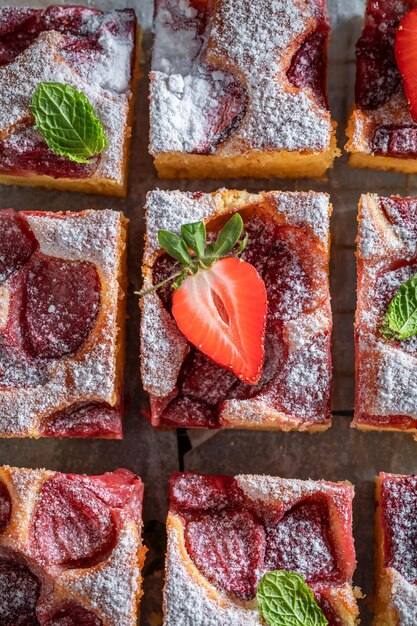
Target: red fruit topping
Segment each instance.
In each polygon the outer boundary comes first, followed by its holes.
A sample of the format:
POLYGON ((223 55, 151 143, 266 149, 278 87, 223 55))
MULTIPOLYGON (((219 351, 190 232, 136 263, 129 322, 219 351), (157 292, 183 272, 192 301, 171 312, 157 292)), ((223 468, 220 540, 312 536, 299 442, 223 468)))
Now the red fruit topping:
POLYGON ((234 477, 226 476, 206 475, 188 474, 181 473, 173 475, 170 482, 170 497, 171 507, 179 512, 196 511, 204 512, 213 511, 220 511, 226 508, 235 508, 243 503, 243 494, 238 486, 234 477))
POLYGON ((417 544, 417 521, 416 517, 417 503, 417 478, 413 476, 406 477, 400 476, 390 476, 383 481, 381 491, 381 503, 383 518, 385 557, 384 567, 394 568, 412 584, 417 584, 417 565, 415 548, 417 544))
POLYGON ((26 222, 14 211, 10 209, 0 210, 0 283, 4 282, 12 275, 21 269, 28 261, 32 255, 37 245, 37 243, 26 222))
POLYGON ((379 200, 381 207, 385 215, 392 224, 400 228, 405 228, 414 232, 417 233, 417 200, 413 198, 401 198, 397 197, 385 198, 380 197, 379 200))
POLYGON ((59 358, 76 352, 88 337, 98 314, 100 298, 100 283, 96 269, 92 264, 85 262, 71 262, 39 256, 32 259, 26 282, 26 302, 25 321, 28 341, 33 355, 45 358, 59 358))
POLYGON ((397 2, 390 0, 370 0, 367 10, 365 27, 361 36, 356 45, 357 67, 356 80, 356 104, 363 109, 374 109, 386 103, 397 90, 401 82, 401 77, 396 64, 394 52, 394 43, 397 30, 400 21, 407 9, 411 8, 412 0, 397 2))
POLYGON ((5 559, 0 559, 0 624, 3 626, 36 626, 38 622, 35 615, 35 610, 37 601, 40 594, 40 583, 36 576, 26 566, 14 563, 5 559))
POLYGON ((324 503, 316 501, 304 501, 291 508, 278 522, 268 524, 266 530, 266 545, 265 566, 268 571, 279 570, 285 570, 298 573, 309 583, 334 580, 338 575, 335 554, 329 528, 329 516, 327 507, 324 503))
POLYGON ((12 508, 10 495, 8 490, 5 484, 0 480, 0 532, 3 532, 7 526, 10 520, 11 514, 11 508, 12 508))
POLYGON ((250 263, 230 257, 221 259, 210 268, 187 278, 179 289, 174 292, 172 304, 172 313, 180 330, 192 344, 218 364, 231 370, 242 380, 250 384, 256 384, 261 376, 264 356, 264 339, 267 305, 267 300, 265 284, 255 268, 250 263))
POLYGON ((326 49, 327 41, 329 30, 329 26, 327 22, 323 22, 320 27, 306 38, 292 58, 290 67, 287 73, 288 80, 295 86, 301 88, 309 88, 313 93, 317 101, 321 107, 327 108, 326 79, 327 60, 326 49))
POLYGON ((103 403, 85 403, 73 405, 53 414, 48 417, 44 426, 43 433, 46 436, 73 437, 87 437, 122 436, 120 413, 118 409, 103 403))
POLYGON ((70 178, 85 178, 91 176, 97 168, 100 156, 94 157, 87 163, 76 163, 67 158, 54 154, 50 149, 43 138, 33 125, 29 125, 18 128, 9 134, 4 140, 0 141, 0 171, 7 172, 19 172, 23 174, 34 172, 57 178, 63 177, 70 178))
POLYGON ((415 121, 417 121, 417 9, 413 9, 404 16, 398 29, 395 41, 395 56, 398 67, 403 79, 405 93, 410 105, 411 113, 415 121))
POLYGON ((97 559, 109 550, 114 540, 115 530, 110 510, 108 506, 95 492, 93 479, 70 475, 55 475, 46 481, 42 488, 39 503, 36 510, 33 526, 33 539, 35 552, 38 557, 50 564, 64 564, 73 566, 97 559))
POLYGON ((41 11, 34 9, 11 7, 2 7, 0 11, 0 66, 12 62, 16 56, 28 47, 38 35, 41 15, 41 11))
POLYGON ((265 548, 265 535, 263 527, 252 514, 246 511, 227 511, 216 515, 204 515, 199 519, 189 522, 186 527, 185 536, 188 553, 196 565, 206 577, 228 593, 242 599, 251 599, 255 594, 259 576, 259 570, 263 563, 265 548))
POLYGON ((46 622, 45 626, 103 626, 103 622, 98 616, 79 605, 74 602, 70 602, 65 604, 57 611, 53 617, 46 622))
POLYGON ((393 125, 377 126, 374 131, 371 142, 371 147, 372 153, 376 155, 407 158, 415 158, 417 155, 417 128, 411 124, 406 125, 393 125))

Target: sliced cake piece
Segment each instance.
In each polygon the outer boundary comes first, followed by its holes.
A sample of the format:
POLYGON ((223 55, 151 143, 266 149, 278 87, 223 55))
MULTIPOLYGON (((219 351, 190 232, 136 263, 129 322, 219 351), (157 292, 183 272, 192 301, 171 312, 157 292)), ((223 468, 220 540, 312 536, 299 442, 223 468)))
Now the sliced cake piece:
POLYGON ((306 176, 323 177, 339 152, 336 146, 335 125, 331 120, 327 99, 327 46, 330 27, 325 0, 241 0, 237 3, 233 0, 156 0, 154 30, 155 34, 151 75, 150 112, 151 131, 150 148, 158 173, 162 178, 301 177, 306 176))
POLYGON ((147 232, 143 264, 144 291, 152 289, 183 267, 185 273, 174 286, 172 281, 142 298, 141 348, 143 385, 150 395, 152 424, 156 426, 301 430, 323 430, 330 426, 331 355, 330 342, 332 323, 328 283, 330 202, 327 194, 270 192, 252 194, 242 191, 221 190, 213 193, 185 193, 178 191, 155 191, 148 194, 146 209, 147 232), (175 232, 169 237, 175 241, 180 232, 191 233, 199 219, 207 245, 202 260, 193 254, 187 267, 165 252, 158 240, 158 230, 175 232), (220 256, 226 257, 216 261, 215 253, 220 248, 224 250, 224 228, 240 224, 243 252, 236 247, 220 256))
POLYGON ((118 438, 122 437, 122 422, 126 269, 125 260, 126 218, 120 213, 108 210, 89 210, 76 213, 17 212, 7 209, 0 212, 0 437, 42 436, 95 437, 118 438))
POLYGON ((138 68, 138 50, 136 17, 132 9, 115 10, 110 12, 84 7, 54 5, 44 9, 12 7, 0 7, 0 183, 26 185, 122 196, 126 194, 129 144, 133 119, 134 97, 138 68), (38 119, 33 104, 34 94, 45 84, 37 107, 38 119), (90 106, 97 121, 93 121, 90 106), (75 97, 74 88, 81 96, 75 97))
POLYGON ((244 624, 259 626, 264 623, 255 597, 260 580, 265 573, 283 571, 300 575, 312 591, 321 611, 331 625, 350 626, 355 625, 358 613, 352 582, 356 561, 351 527, 353 487, 346 483, 292 480, 257 475, 217 476, 183 473, 172 476, 170 484, 170 510, 167 521, 168 543, 164 597, 164 626, 187 624, 195 626, 232 626, 244 624))
POLYGON ((413 51, 417 40, 417 2, 413 0, 367 0, 364 29, 356 47, 357 66, 355 100, 355 105, 347 129, 348 142, 345 149, 350 153, 349 163, 353 166, 409 173, 417 173, 417 117, 413 110, 417 112, 417 103, 413 95, 414 87, 410 86, 409 75, 412 83, 415 72, 413 51))
POLYGON ((417 388, 416 384, 417 366, 416 351, 417 347, 416 326, 414 316, 416 308, 414 278, 417 273, 417 199, 393 197, 385 198, 370 194, 361 197, 359 208, 358 263, 358 296, 355 337, 356 345, 356 403, 354 425, 362 430, 379 429, 417 432, 417 388))
POLYGON ((414 626, 417 622, 417 521, 416 517, 417 503, 417 477, 381 473, 376 479, 376 492, 378 507, 376 513, 376 571, 375 626, 414 626))
POLYGON ((0 468, 0 558, 1 620, 4 625, 30 624, 44 626, 136 626, 138 617, 138 605, 141 595, 141 570, 146 552, 141 539, 143 486, 140 479, 128 470, 121 469, 98 476, 66 474, 44 470, 18 469, 5 466, 0 468))

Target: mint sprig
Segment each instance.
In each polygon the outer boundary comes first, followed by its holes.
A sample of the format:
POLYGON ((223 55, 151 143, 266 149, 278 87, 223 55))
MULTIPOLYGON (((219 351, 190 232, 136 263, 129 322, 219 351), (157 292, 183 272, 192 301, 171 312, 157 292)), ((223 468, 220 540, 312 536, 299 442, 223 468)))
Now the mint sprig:
POLYGON ((218 260, 226 256, 237 256, 245 249, 248 239, 247 235, 240 241, 243 228, 243 219, 237 212, 222 228, 215 242, 207 244, 207 235, 205 226, 203 221, 182 225, 180 236, 167 230, 158 230, 158 240, 162 248, 179 263, 179 269, 176 273, 157 285, 147 290, 135 293, 141 297, 160 288, 173 280, 173 289, 179 288, 187 276, 192 275, 203 269, 208 269, 218 260))
POLYGON ((41 82, 37 87, 33 95, 30 108, 35 119, 35 127, 41 133, 50 149, 55 153, 78 163, 87 163, 91 157, 99 154, 109 145, 102 123, 96 114, 92 105, 85 95, 67 84, 41 82))
POLYGON ((417 334, 417 274, 402 284, 388 306, 387 313, 383 321, 381 329, 382 334, 389 339, 403 340, 411 337, 417 334))
POLYGON ((257 602, 262 616, 269 626, 325 626, 329 623, 315 600, 313 592, 306 584, 300 575, 283 571, 274 571, 266 574, 261 578, 256 595, 257 602))

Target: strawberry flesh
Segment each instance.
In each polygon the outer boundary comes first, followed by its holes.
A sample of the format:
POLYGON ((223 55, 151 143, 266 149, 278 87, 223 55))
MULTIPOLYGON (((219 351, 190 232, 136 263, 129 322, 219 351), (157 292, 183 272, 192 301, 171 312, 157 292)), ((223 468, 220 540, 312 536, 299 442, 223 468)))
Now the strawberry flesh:
POLYGON ((103 626, 102 620, 96 615, 74 602, 68 602, 57 610, 57 611, 52 618, 47 620, 44 626, 103 626))
POLYGON ((417 122, 417 9, 413 9, 406 14, 402 20, 398 29, 395 42, 395 56, 398 67, 403 79, 405 94, 410 104, 410 108, 413 119, 417 122))
POLYGON ((238 487, 235 479, 230 476, 187 474, 178 473, 173 475, 170 481, 170 498, 171 506, 183 513, 188 510, 189 512, 196 511, 205 512, 214 511, 220 511, 226 508, 232 508, 237 507, 243 504, 243 493, 238 487))
POLYGON ((43 430, 43 436, 74 437, 102 437, 106 436, 121 437, 122 433, 120 419, 120 412, 117 408, 109 406, 104 403, 84 403, 72 405, 51 415, 46 419, 43 430))
POLYGON ((0 284, 8 279, 17 272, 27 263, 37 247, 37 243, 32 233, 23 218, 20 217, 18 213, 10 209, 0 210, 0 230, 1 234, 0 241, 0 284))
POLYGON ((82 345, 90 334, 98 313, 100 298, 100 285, 97 270, 90 262, 72 262, 49 258, 40 255, 32 259, 26 279, 26 297, 25 320, 26 332, 32 354, 42 358, 59 358, 76 352, 82 345))
POLYGON ((5 530, 9 523, 11 515, 11 500, 9 492, 5 484, 0 480, 0 532, 3 532, 5 530))
POLYGON ((33 538, 34 550, 39 559, 50 564, 62 564, 74 566, 87 563, 102 556, 113 544, 115 537, 115 528, 109 506, 96 494, 93 479, 70 475, 55 475, 44 483, 34 518, 33 527, 33 538))
POLYGON ((185 535, 187 550, 198 568, 202 571, 207 578, 232 595, 245 600, 251 599, 255 594, 259 576, 259 569, 264 561, 265 543, 265 535, 263 527, 252 513, 246 511, 229 511, 218 514, 205 515, 187 524, 185 535))
POLYGON ((314 32, 308 35, 292 58, 290 67, 287 73, 287 77, 292 84, 297 87, 310 89, 321 107, 327 108, 326 77, 327 66, 326 49, 327 41, 330 28, 328 22, 323 20, 314 32))
POLYGON ((267 307, 267 298, 265 285, 255 268, 251 264, 236 258, 219 259, 209 270, 200 271, 186 279, 180 288, 173 293, 172 314, 179 328, 189 341, 216 363, 234 372, 237 377, 250 384, 256 384, 261 376, 264 357, 264 338, 267 307))
POLYGON ((41 584, 35 575, 24 565, 15 563, 10 560, 2 558, 0 562, 0 624, 3 626, 36 626, 38 623, 35 613, 36 606, 40 593, 41 584))

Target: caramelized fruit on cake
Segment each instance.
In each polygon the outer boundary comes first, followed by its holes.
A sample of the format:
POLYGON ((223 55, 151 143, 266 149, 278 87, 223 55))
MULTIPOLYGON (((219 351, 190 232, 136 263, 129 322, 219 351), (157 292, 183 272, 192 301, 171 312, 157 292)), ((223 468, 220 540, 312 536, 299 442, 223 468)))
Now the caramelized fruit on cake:
POLYGON ((121 437, 124 301, 123 263, 125 246, 125 220, 122 214, 106 210, 75 213, 44 213, 16 212, 7 208, 0 211, 0 378, 0 436, 38 436, 121 437))
POLYGON ((151 75, 151 132, 150 149, 160 176, 166 178, 272 177, 323 176, 339 153, 327 101, 326 77, 327 71, 327 45, 330 27, 325 0, 286 0, 254 2, 243 0, 237 4, 231 0, 213 2, 186 0, 157 0, 154 27, 155 35, 151 75))
POLYGON ((417 620, 417 523, 415 514, 417 503, 417 478, 413 476, 405 476, 381 473, 377 479, 377 496, 378 506, 376 514, 376 535, 377 541, 376 548, 377 552, 376 565, 376 597, 375 608, 376 618, 375 622, 376 626, 412 626, 417 620))
POLYGON ((364 28, 356 48, 357 63, 355 107, 348 126, 347 133, 349 139, 346 148, 351 154, 350 164, 354 166, 400 171, 412 173, 417 171, 417 123, 413 118, 409 103, 404 92, 405 84, 408 97, 412 94, 407 87, 407 75, 414 72, 412 53, 414 46, 411 32, 411 41, 401 41, 405 31, 398 31, 402 18, 413 21, 414 10, 417 6, 415 0, 368 0, 364 28), (410 45, 410 55, 407 55, 407 49, 410 45), (406 55, 406 63, 400 61, 406 55), (401 74, 398 67, 398 59, 400 63, 401 74))
POLYGON ((271 192, 255 195, 224 190, 210 194, 187 194, 179 192, 152 192, 147 197, 147 241, 143 269, 145 289, 157 284, 173 273, 175 261, 161 250, 157 241, 157 231, 162 228, 179 232, 181 224, 204 219, 210 237, 214 239, 224 221, 239 209, 244 221, 244 234, 248 234, 248 243, 240 258, 252 264, 265 283, 268 302, 265 342, 265 359, 261 378, 257 384, 244 383, 232 372, 218 365, 185 339, 171 315, 172 291, 171 285, 143 297, 142 336, 142 375, 145 388, 151 395, 152 422, 155 426, 273 428, 288 430, 324 429, 330 425, 330 389, 331 371, 330 350, 331 318, 328 285, 328 223, 330 204, 326 194, 298 194, 271 192))
POLYGON ((316 598, 331 626, 346 626, 355 624, 358 612, 351 584, 356 561, 351 529, 353 488, 349 485, 323 482, 288 480, 264 476, 211 476, 185 473, 173 475, 170 485, 170 512, 168 518, 168 546, 164 600, 166 626, 175 626, 180 616, 196 626, 220 624, 233 626, 244 623, 253 626, 263 623, 257 608, 255 596, 260 579, 265 572, 281 570, 299 573, 313 591, 316 598))
POLYGON ((123 9, 106 13, 93 8, 55 5, 44 9, 0 7, 0 183, 24 184, 124 195, 126 188, 126 174, 129 138, 131 133, 133 93, 135 87, 136 59, 136 18, 132 9, 123 9), (39 131, 35 127, 29 108, 33 94, 41 81, 68 84, 87 96, 103 124, 110 145, 106 150, 85 163, 77 163, 52 151, 39 131))
POLYGON ((44 470, 29 470, 6 467, 0 468, 0 621, 3 626, 133 626, 137 624, 138 603, 141 595, 141 570, 145 554, 141 539, 143 486, 139 478, 129 471, 121 469, 98 476, 62 474, 44 470))
POLYGON ((358 300, 356 316, 356 403, 354 425, 361 429, 384 429, 417 432, 417 393, 414 382, 417 370, 416 336, 401 340, 384 333, 384 320, 390 303, 401 285, 417 273, 417 200, 413 198, 385 198, 369 194, 361 198, 359 210, 358 263, 358 300))

